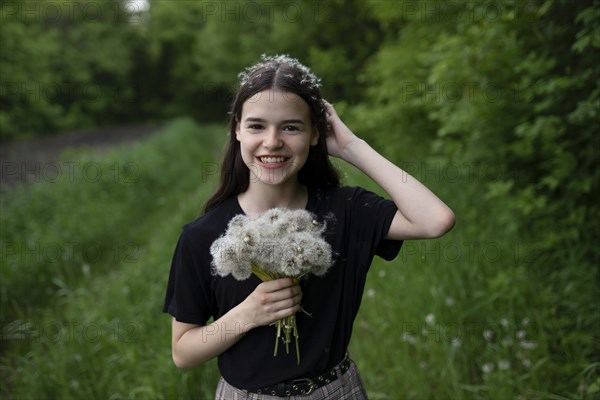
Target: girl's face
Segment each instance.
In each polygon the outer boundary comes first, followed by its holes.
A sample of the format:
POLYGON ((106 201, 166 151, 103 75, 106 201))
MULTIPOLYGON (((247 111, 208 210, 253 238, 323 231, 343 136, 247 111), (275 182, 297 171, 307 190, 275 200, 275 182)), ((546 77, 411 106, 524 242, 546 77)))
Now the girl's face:
POLYGON ((277 89, 269 89, 258 93, 247 100, 243 105, 241 119, 236 126, 236 137, 240 144, 241 156, 250 171, 250 184, 265 184, 270 185, 297 184, 297 173, 305 165, 309 152, 309 146, 318 144, 318 133, 311 123, 309 106, 302 98, 291 92, 282 91, 277 89))

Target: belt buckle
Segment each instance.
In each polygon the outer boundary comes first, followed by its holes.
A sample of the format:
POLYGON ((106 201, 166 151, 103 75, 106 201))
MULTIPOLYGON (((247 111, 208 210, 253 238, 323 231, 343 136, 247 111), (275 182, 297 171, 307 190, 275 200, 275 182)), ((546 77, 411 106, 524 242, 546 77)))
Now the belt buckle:
POLYGON ((294 386, 298 384, 299 383, 304 383, 308 384, 308 391, 304 392, 303 390, 299 393, 303 396, 305 396, 311 394, 317 387, 317 386, 313 381, 312 379, 306 378, 302 378, 304 379, 299 379, 295 380, 292 382, 294 386))

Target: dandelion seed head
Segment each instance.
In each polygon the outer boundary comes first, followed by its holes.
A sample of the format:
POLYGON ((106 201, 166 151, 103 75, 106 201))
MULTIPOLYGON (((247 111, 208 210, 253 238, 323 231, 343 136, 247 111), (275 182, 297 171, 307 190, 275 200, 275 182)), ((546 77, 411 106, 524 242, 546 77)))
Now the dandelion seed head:
POLYGON ((311 254, 319 261, 312 261, 314 268, 312 272, 315 276, 320 276, 324 275, 333 264, 334 262, 330 247, 328 243, 323 240, 316 244, 314 253, 311 254))
POLYGON ((277 208, 267 210, 265 213, 264 212, 260 218, 260 219, 266 221, 270 221, 274 223, 280 220, 280 214, 281 210, 277 208))
POLYGON ((291 210, 275 208, 267 211, 256 218, 251 218, 244 215, 238 215, 231 220, 225 233, 211 245, 212 264, 214 273, 221 276, 231 275, 240 280, 246 279, 252 274, 252 263, 273 277, 297 277, 309 272, 318 276, 323 274, 334 264, 330 246, 320 235, 324 228, 322 224, 314 224, 314 216, 306 210, 291 210))
POLYGON ((252 267, 251 263, 247 262, 239 262, 231 271, 231 275, 237 280, 244 280, 249 279, 252 273, 252 267))
POLYGON ((228 230, 230 230, 238 228, 242 228, 246 222, 250 220, 249 219, 248 217, 242 214, 240 214, 235 216, 229 221, 228 226, 228 230))
POLYGON ((246 279, 251 275, 251 266, 248 259, 244 257, 240 250, 242 247, 232 242, 231 238, 224 236, 212 243, 210 251, 213 258, 212 263, 213 271, 216 275, 223 276, 232 275, 237 279, 241 280, 246 279))

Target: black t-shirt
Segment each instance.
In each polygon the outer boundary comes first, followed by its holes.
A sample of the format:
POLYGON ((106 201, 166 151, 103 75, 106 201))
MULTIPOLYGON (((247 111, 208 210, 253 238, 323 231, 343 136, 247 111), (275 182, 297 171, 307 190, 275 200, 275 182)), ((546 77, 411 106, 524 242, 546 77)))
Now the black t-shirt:
MULTIPOLYGON (((393 202, 360 188, 342 187, 330 189, 310 189, 306 209, 316 215, 318 220, 327 224, 324 237, 331 246, 335 256, 335 263, 323 277, 310 276, 300 281, 303 293, 302 306, 311 316, 300 311, 296 314, 301 362, 297 365, 294 341, 290 345, 290 353, 286 354, 284 344, 280 343, 277 356, 273 356, 275 333, 275 326, 263 326, 251 330, 238 342, 218 357, 219 369, 225 380, 239 388, 254 389, 300 378, 315 377, 332 368, 342 360, 349 344, 353 323, 361 302, 367 272, 375 253, 387 260, 395 259, 403 242, 384 240, 397 209, 393 202)), ((237 281, 232 276, 220 277, 212 273, 210 249, 211 243, 224 233, 231 218, 243 212, 235 195, 184 227, 174 253, 163 311, 171 314, 180 322, 203 325, 212 317, 216 320, 245 299, 261 281, 253 275, 245 281, 237 281)), ((207 331, 206 335, 219 335, 224 338, 233 332, 219 332, 217 326, 207 331)))

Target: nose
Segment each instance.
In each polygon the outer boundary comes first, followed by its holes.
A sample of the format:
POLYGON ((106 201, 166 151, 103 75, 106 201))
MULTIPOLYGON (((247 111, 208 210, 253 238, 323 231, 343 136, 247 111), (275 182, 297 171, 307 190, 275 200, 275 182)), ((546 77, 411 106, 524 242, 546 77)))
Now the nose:
POLYGON ((263 146, 268 149, 274 149, 279 148, 282 146, 282 142, 280 138, 279 133, 276 129, 271 129, 267 131, 263 141, 263 146))

